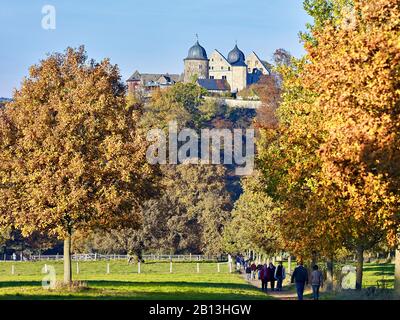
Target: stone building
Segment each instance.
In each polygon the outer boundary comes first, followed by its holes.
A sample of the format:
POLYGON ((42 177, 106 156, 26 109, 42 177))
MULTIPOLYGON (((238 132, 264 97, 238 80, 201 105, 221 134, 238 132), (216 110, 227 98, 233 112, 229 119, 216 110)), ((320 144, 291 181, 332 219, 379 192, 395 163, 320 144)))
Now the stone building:
POLYGON ((209 60, 207 56, 206 50, 200 45, 198 40, 195 45, 190 48, 188 54, 187 58, 184 59, 184 82, 190 82, 195 79, 209 79, 209 60))
POLYGON ((259 81, 262 76, 270 74, 270 65, 265 61, 261 60, 257 54, 253 52, 246 57, 236 44, 234 49, 228 53, 227 59, 219 50, 214 50, 209 59, 206 51, 197 41, 195 45, 189 49, 188 57, 184 61, 185 65, 184 76, 184 82, 190 82, 194 79, 204 80, 207 79, 210 81, 198 81, 199 85, 203 86, 207 89, 214 88, 222 88, 220 80, 227 82, 226 91, 237 92, 246 88, 246 87, 259 81), (213 80, 219 80, 218 83, 213 83, 213 80))
POLYGON ((224 93, 229 92, 236 93, 259 81, 262 76, 270 74, 270 65, 259 57, 254 51, 247 56, 239 49, 237 45, 228 53, 227 57, 215 49, 209 58, 205 49, 197 42, 189 49, 187 57, 184 60, 184 71, 183 75, 173 74, 142 74, 137 71, 126 81, 130 92, 133 92, 138 90, 148 92, 158 88, 162 89, 183 81, 187 83, 197 81, 197 84, 211 92, 216 93, 224 93))
POLYGON ((131 77, 127 80, 128 90, 132 92, 140 90, 141 91, 148 92, 158 88, 162 89, 170 86, 182 81, 182 76, 177 74, 153 74, 145 73, 141 74, 139 71, 135 71, 131 77))

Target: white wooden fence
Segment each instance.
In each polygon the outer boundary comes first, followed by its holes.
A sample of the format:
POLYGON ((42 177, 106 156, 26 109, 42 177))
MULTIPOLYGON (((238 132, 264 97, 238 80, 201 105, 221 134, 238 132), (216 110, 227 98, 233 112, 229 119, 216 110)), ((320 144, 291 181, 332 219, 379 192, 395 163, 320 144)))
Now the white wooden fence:
MULTIPOLYGON (((225 261, 228 259, 223 257, 214 255, 168 255, 152 254, 143 255, 144 261, 210 261, 225 261)), ((132 256, 127 255, 111 254, 105 255, 103 254, 92 253, 88 254, 72 254, 72 260, 77 261, 81 261, 116 260, 127 260, 132 256)), ((63 259, 63 255, 57 255, 31 255, 28 260, 35 261, 55 261, 63 259)))

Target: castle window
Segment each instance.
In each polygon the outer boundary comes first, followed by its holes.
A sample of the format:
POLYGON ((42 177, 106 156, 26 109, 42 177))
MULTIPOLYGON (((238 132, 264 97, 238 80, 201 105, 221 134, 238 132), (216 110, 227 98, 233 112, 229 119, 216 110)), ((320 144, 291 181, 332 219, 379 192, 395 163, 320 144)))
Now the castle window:
POLYGON ((228 67, 228 71, 231 71, 231 67, 228 67))
POLYGON ((210 76, 210 79, 214 79, 214 76, 210 76))
POLYGON ((226 80, 227 78, 227 76, 222 76, 222 80, 226 80))
POLYGON ((204 67, 201 65, 199 65, 199 69, 202 69, 204 67))

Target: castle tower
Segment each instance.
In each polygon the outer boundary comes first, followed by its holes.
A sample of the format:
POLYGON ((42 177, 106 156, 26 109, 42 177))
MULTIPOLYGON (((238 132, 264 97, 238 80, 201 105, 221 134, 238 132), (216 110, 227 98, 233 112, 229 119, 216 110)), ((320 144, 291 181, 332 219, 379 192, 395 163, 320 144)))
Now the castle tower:
POLYGON ((184 71, 184 83, 188 83, 192 81, 197 78, 198 79, 209 79, 209 60, 207 56, 206 50, 200 45, 198 40, 195 45, 190 48, 186 59, 184 59, 185 70, 184 71))
POLYGON ((227 61, 231 64, 232 68, 232 79, 230 84, 232 92, 237 92, 242 90, 247 87, 247 66, 245 62, 245 56, 243 52, 239 49, 237 45, 235 45, 234 49, 229 53, 227 61))

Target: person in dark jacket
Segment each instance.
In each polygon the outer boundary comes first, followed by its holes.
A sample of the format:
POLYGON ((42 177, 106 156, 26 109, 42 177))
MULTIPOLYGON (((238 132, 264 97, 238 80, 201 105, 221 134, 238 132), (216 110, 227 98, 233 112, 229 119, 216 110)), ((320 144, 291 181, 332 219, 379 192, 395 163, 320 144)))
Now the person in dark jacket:
POLYGON ((272 264, 274 263, 269 263, 269 265, 267 271, 267 282, 269 282, 271 287, 271 290, 274 291, 275 287, 275 273, 276 267, 272 264))
POLYGON ((286 277, 286 271, 282 263, 282 261, 280 261, 279 264, 276 269, 275 274, 275 278, 277 281, 277 291, 282 291, 282 287, 283 281, 286 277))
POLYGON ((250 267, 251 267, 252 273, 252 280, 255 280, 256 278, 257 268, 257 264, 256 266, 255 262, 253 262, 250 267))
POLYGON ((246 269, 245 267, 246 277, 249 282, 251 280, 251 276, 252 272, 251 267, 250 265, 247 265, 246 269))
POLYGON ((291 278, 291 283, 295 283, 298 297, 298 300, 303 300, 303 296, 305 287, 308 283, 308 273, 307 269, 303 266, 303 262, 299 261, 297 266, 294 271, 291 278))
POLYGON ((319 292, 321 287, 323 287, 323 275, 321 271, 319 269, 318 265, 314 265, 313 268, 313 272, 311 273, 311 277, 310 282, 312 287, 313 293, 313 299, 315 300, 319 300, 319 292))
POLYGON ((261 287, 263 291, 267 291, 267 274, 268 266, 265 264, 260 271, 260 273, 261 287))
POLYGON ((263 268, 263 265, 262 264, 258 264, 257 266, 257 270, 258 280, 261 280, 261 272, 263 268))

